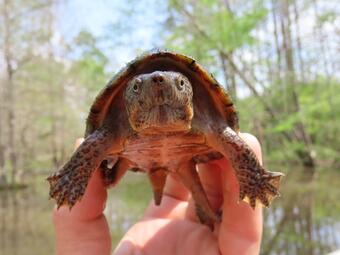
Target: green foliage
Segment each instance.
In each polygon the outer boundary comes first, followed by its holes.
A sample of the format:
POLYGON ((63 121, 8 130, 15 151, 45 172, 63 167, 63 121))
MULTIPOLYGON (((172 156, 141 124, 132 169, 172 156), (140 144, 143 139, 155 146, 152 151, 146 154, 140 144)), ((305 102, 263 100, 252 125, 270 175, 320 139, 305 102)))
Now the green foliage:
POLYGON ((267 130, 275 133, 281 133, 283 132, 292 130, 296 124, 300 121, 301 115, 300 117, 300 112, 297 112, 290 114, 280 119, 280 122, 274 126, 271 130, 267 130))
MULTIPOLYGON (((304 125, 307 133, 311 140, 312 146, 310 153, 320 162, 339 162, 339 157, 336 153, 340 143, 338 136, 339 128, 335 117, 339 112, 339 97, 335 96, 339 94, 339 84, 335 81, 328 81, 321 77, 304 84, 298 81, 293 82, 291 74, 287 73, 284 85, 275 76, 271 83, 264 89, 261 96, 275 112, 276 120, 270 118, 265 109, 258 99, 252 96, 239 99, 237 105, 241 122, 241 129, 252 132, 260 138, 264 144, 266 160, 283 162, 290 161, 299 162, 300 155, 295 152, 306 151, 306 145, 299 130, 299 126, 304 125), (296 93, 299 106, 294 103, 294 93, 296 93), (287 136, 292 137, 287 141, 287 136)), ((228 1, 209 0, 191 1, 184 1, 170 0, 169 5, 171 13, 169 27, 172 27, 166 38, 167 47, 193 56, 220 79, 222 73, 221 52, 228 53, 236 52, 243 48, 254 47, 257 40, 252 32, 268 17, 268 3, 264 1, 256 1, 244 3, 243 7, 234 10, 229 6, 228 1)), ((326 12, 319 16, 319 21, 327 22, 332 20, 333 14, 326 12)), ((265 60, 257 62, 258 66, 266 64, 265 60)), ((233 70, 227 69, 224 75, 229 75, 233 70)))
POLYGON ((196 55, 197 51, 214 51, 220 49, 228 51, 232 51, 246 44, 249 45, 255 41, 250 32, 263 20, 267 13, 267 11, 262 5, 260 1, 256 1, 249 7, 241 13, 232 13, 227 7, 217 0, 196 2, 186 1, 170 1, 173 13, 173 20, 171 32, 167 40, 167 46, 171 48, 178 49, 187 53, 196 55), (178 14, 185 17, 178 18, 178 14))
MULTIPOLYGON (((40 171, 44 169, 52 169, 63 163, 68 155, 72 152, 75 139, 82 136, 85 128, 85 119, 87 112, 94 97, 105 84, 107 79, 105 68, 108 62, 108 58, 98 47, 98 39, 88 32, 82 31, 68 48, 60 48, 69 59, 60 59, 54 55, 53 49, 49 49, 50 55, 30 55, 28 61, 18 69, 13 77, 13 83, 15 87, 15 104, 11 106, 15 109, 16 145, 20 159, 20 165, 24 171, 40 171)), ((9 163, 6 159, 6 168, 9 163)))
MULTIPOLYGON (((276 162, 299 161, 294 152, 304 150, 306 144, 300 139, 295 139, 296 127, 302 123, 311 141, 311 150, 316 159, 323 163, 337 164, 340 160, 337 152, 340 150, 339 126, 337 118, 340 114, 339 82, 329 77, 321 76, 302 82, 296 76, 293 83, 285 81, 291 76, 282 69, 280 73, 271 73, 271 80, 261 71, 267 68, 269 74, 272 70, 269 65, 275 65, 275 59, 260 58, 253 63, 242 57, 243 51, 255 55, 254 49, 268 42, 256 37, 256 31, 263 29, 265 22, 272 22, 272 13, 274 6, 278 16, 282 6, 265 0, 236 2, 215 0, 182 1, 170 0, 158 7, 164 12, 163 18, 153 17, 145 23, 147 27, 135 26, 145 20, 145 15, 152 12, 148 6, 156 3, 152 0, 142 3, 135 0, 130 0, 128 4, 117 4, 117 8, 121 11, 120 15, 109 28, 105 36, 97 37, 86 31, 81 31, 69 44, 56 46, 50 43, 54 34, 49 25, 53 20, 53 5, 46 1, 31 0, 21 6, 16 3, 11 3, 14 32, 11 39, 13 52, 21 52, 14 56, 19 60, 29 56, 28 61, 16 70, 14 81, 17 99, 15 105, 17 128, 17 142, 26 152, 22 165, 32 169, 50 167, 52 148, 45 145, 54 142, 61 162, 72 148, 71 142, 63 143, 82 135, 87 111, 93 99, 109 78, 106 72, 108 64, 112 64, 112 57, 101 47, 101 43, 106 40, 113 41, 117 50, 128 45, 136 49, 143 48, 143 43, 135 38, 141 33, 151 28, 158 18, 161 23, 162 33, 156 28, 151 37, 158 42, 163 40, 165 47, 193 56, 221 81, 233 77, 239 90, 243 90, 242 80, 228 64, 229 60, 221 54, 236 54, 235 64, 245 68, 240 70, 260 92, 258 98, 251 94, 245 97, 237 98, 237 105, 240 116, 242 130, 254 133, 262 141, 267 161, 276 162), (28 17, 38 16, 41 27, 33 26, 34 22, 30 21, 31 26, 25 26, 20 19, 13 19, 22 12, 28 12, 28 17), (251 72, 267 81, 266 85, 259 89, 259 83, 252 80, 251 72), (277 119, 272 119, 264 105, 260 103, 261 99, 273 108, 277 119), (293 91, 297 94, 299 108, 292 107, 293 91), (47 6, 46 10, 39 8, 31 12, 38 5, 47 6), (41 51, 35 51, 35 45, 41 45, 41 51), (286 134, 294 138, 287 141, 286 134), (54 52, 62 52, 61 57, 54 52)), ((336 20, 336 11, 326 10, 317 14, 316 21, 320 26, 333 24, 336 20)), ((265 54, 272 54, 273 49, 265 48, 265 54)), ((302 8, 310 8, 309 4, 302 8)))
POLYGON ((106 82, 107 78, 105 71, 105 67, 108 63, 108 59, 106 55, 99 49, 98 44, 98 39, 88 32, 82 30, 75 39, 73 47, 74 51, 80 51, 81 56, 74 61, 72 66, 69 72, 72 76, 76 77, 76 82, 80 84, 84 87, 89 91, 91 95, 90 99, 102 88, 106 82))
MULTIPOLYGON (((4 165, 0 162, 0 183, 7 176, 11 176, 11 164, 10 151, 14 150, 17 160, 17 174, 29 187, 13 193, 14 197, 7 197, 6 191, 0 190, 3 197, 2 209, 5 221, 5 243, 22 240, 15 245, 0 247, 0 252, 9 250, 8 254, 22 254, 22 247, 31 247, 36 254, 52 253, 53 247, 52 236, 49 219, 52 204, 47 206, 47 184, 44 177, 65 162, 72 153, 74 140, 83 135, 87 112, 94 98, 106 83, 109 76, 106 71, 119 62, 119 67, 140 52, 150 48, 162 46, 192 56, 230 90, 232 82, 238 93, 230 92, 235 99, 240 118, 241 131, 253 133, 261 142, 266 170, 286 172, 281 189, 282 197, 276 200, 270 210, 265 210, 263 250, 272 249, 268 254, 324 254, 337 246, 333 241, 340 238, 332 236, 338 224, 340 206, 338 199, 340 195, 338 186, 340 159, 340 84, 338 72, 339 60, 336 56, 338 38, 338 10, 332 7, 334 1, 262 0, 249 1, 207 0, 175 0, 161 1, 151 0, 105 1, 112 11, 112 22, 101 36, 83 30, 74 38, 58 28, 59 20, 58 4, 65 1, 36 0, 6 1, 0 2, 0 20, 2 28, 0 52, 2 72, 0 79, 0 150, 4 150, 4 165), (317 162, 316 175, 309 174, 300 166, 304 159, 300 152, 306 152, 317 162), (14 133, 14 148, 6 148, 10 131, 14 133), (14 98, 9 105, 5 103, 9 88, 13 88, 14 98), (12 84, 7 79, 6 64, 12 65, 12 84), (9 108, 14 114, 13 126, 8 124, 9 108), (5 22, 5 4, 7 4, 10 23, 5 22), (30 182, 37 174, 43 174, 34 183, 30 182), (41 240, 45 238, 48 242, 42 248, 41 240)), ((132 224, 140 217, 153 195, 146 176, 128 173, 111 194, 105 212, 113 228, 112 235, 114 245, 132 224)))
POLYGON ((336 21, 336 19, 339 15, 338 11, 336 10, 331 10, 327 11, 318 16, 317 22, 317 26, 320 27, 321 27, 327 23, 332 23, 336 21))
MULTIPOLYGON (((271 119, 260 109, 253 111, 256 106, 256 100, 252 97, 241 99, 238 103, 238 108, 241 118, 241 126, 243 130, 250 130, 258 136, 264 139, 267 160, 272 161, 285 161, 287 160, 298 161, 293 152, 304 148, 305 144, 296 140, 290 141, 281 141, 276 140, 285 132, 292 132, 298 123, 303 122, 312 140, 312 148, 313 156, 322 164, 334 164, 340 161, 340 157, 338 151, 340 151, 340 140, 339 136, 340 128, 338 118, 340 114, 340 82, 336 80, 327 80, 322 77, 320 77, 315 80, 308 83, 295 84, 301 109, 297 112, 289 112, 285 111, 285 107, 281 91, 276 89, 266 94, 266 101, 275 106, 276 109, 282 109, 278 114, 279 118, 276 122, 271 119), (265 129, 263 137, 262 137, 255 125, 249 125, 255 122, 259 126, 265 129), (279 146, 275 143, 279 141, 279 146)), ((274 89, 277 86, 273 85, 274 89)))

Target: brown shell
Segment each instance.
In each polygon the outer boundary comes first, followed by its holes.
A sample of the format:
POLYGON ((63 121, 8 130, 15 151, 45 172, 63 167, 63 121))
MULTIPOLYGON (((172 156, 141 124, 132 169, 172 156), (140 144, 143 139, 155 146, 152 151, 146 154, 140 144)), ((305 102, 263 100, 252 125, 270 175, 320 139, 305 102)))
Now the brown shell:
MULTIPOLYGON (((230 96, 228 94, 210 73, 209 73, 192 58, 182 54, 161 50, 148 52, 138 57, 129 63, 112 78, 104 89, 98 95, 92 106, 87 120, 87 124, 85 136, 90 134, 101 126, 114 97, 117 95, 120 90, 124 88, 128 81, 135 76, 144 73, 150 73, 157 70, 160 71, 175 71, 183 73, 190 79, 194 79, 200 81, 201 86, 204 86, 207 93, 211 97, 212 101, 215 105, 210 106, 217 109, 217 111, 232 129, 239 132, 239 126, 237 113, 230 96)), ((205 100, 203 97, 201 100, 205 100)))

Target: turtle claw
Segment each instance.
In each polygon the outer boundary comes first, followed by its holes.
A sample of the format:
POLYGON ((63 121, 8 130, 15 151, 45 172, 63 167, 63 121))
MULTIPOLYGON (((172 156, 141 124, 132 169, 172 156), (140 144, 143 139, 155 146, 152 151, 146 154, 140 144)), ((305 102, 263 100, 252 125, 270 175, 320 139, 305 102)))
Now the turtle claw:
POLYGON ((50 197, 56 200, 58 209, 63 205, 67 205, 70 209, 75 205, 77 201, 80 201, 85 192, 87 185, 92 174, 98 168, 110 149, 109 145, 112 142, 108 132, 106 129, 99 129, 90 135, 89 135, 74 153, 69 161, 58 171, 47 178, 50 184, 50 197))
POLYGON ((47 178, 50 184, 50 198, 56 199, 57 205, 57 209, 64 205, 68 206, 70 210, 74 206, 76 202, 81 200, 82 196, 84 195, 87 184, 87 178, 82 177, 77 175, 75 171, 62 171, 62 170, 47 178))
POLYGON ((266 172, 262 174, 258 174, 250 175, 249 172, 242 174, 242 172, 238 175, 239 179, 240 186, 239 197, 239 201, 244 200, 249 203, 254 210, 257 204, 261 204, 265 206, 265 207, 269 207, 270 203, 275 197, 280 196, 278 189, 280 184, 280 180, 283 175, 282 173, 274 172, 266 172))

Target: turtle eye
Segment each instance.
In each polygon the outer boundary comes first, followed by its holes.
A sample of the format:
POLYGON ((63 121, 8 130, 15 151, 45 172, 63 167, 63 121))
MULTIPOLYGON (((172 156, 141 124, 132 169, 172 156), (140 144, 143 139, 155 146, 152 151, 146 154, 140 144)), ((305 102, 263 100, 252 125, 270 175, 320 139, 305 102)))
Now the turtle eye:
POLYGON ((136 94, 139 90, 138 85, 136 84, 134 84, 133 86, 133 90, 136 94))
POLYGON ((140 78, 136 78, 135 80, 132 88, 135 93, 138 93, 140 88, 139 89, 141 82, 142 84, 142 80, 140 78))
POLYGON ((179 78, 178 82, 178 86, 177 86, 179 90, 183 90, 185 83, 185 81, 181 78, 179 78))

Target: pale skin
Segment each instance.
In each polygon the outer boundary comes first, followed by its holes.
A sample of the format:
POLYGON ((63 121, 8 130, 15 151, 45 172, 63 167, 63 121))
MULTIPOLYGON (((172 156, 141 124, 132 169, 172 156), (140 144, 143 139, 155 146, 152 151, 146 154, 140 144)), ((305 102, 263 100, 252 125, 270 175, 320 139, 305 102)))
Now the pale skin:
MULTIPOLYGON (((151 201, 142 218, 130 228, 113 252, 114 255, 150 255, 157 254, 170 255, 213 254, 230 255, 252 255, 259 254, 262 232, 262 209, 259 205, 254 210, 244 201, 239 202, 239 185, 231 165, 226 159, 222 159, 197 166, 199 174, 209 200, 214 210, 223 212, 221 223, 216 223, 214 233, 208 227, 198 222, 190 194, 180 182, 173 178, 168 178, 161 205, 157 206, 151 201)), ((75 205, 71 211, 63 205, 59 210, 54 209, 53 218, 56 234, 56 255, 85 255, 100 254, 105 255, 112 254, 111 239, 108 223, 103 213, 107 197, 107 191, 99 171, 95 171, 90 179, 88 186, 82 200, 75 205)), ((249 145, 261 163, 262 158, 260 144, 254 136, 244 133, 240 133, 241 138, 249 145)), ((76 147, 81 143, 83 139, 78 139, 76 147)))

